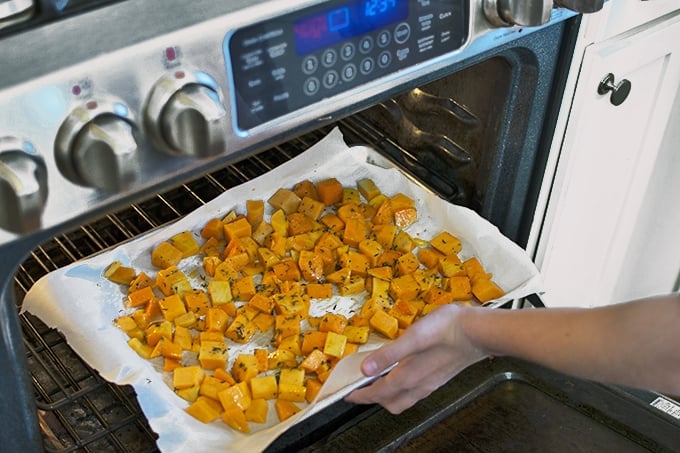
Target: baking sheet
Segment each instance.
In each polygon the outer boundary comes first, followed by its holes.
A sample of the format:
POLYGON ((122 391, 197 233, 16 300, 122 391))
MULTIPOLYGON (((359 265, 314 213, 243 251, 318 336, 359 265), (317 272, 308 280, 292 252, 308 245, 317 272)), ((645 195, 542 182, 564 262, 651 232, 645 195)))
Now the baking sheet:
MULTIPOLYGON (((168 373, 163 373, 161 360, 144 360, 127 346, 128 336, 114 325, 113 320, 126 313, 124 288, 103 278, 103 272, 111 262, 118 261, 155 276, 156 269, 151 266, 150 253, 155 245, 182 231, 189 230, 197 234, 208 219, 226 215, 231 209, 245 214, 245 201, 249 199, 267 199, 280 187, 292 188, 295 183, 305 179, 316 181, 331 177, 337 178, 346 186, 354 186, 361 178, 372 178, 384 194, 391 195, 402 192, 415 200, 419 219, 406 230, 413 236, 429 239, 444 229, 457 236, 463 241, 462 258, 477 256, 507 295, 487 305, 491 307, 541 291, 539 272, 524 250, 502 235, 497 228, 469 209, 453 205, 423 189, 387 163, 378 153, 368 147, 347 147, 338 128, 321 141, 300 155, 262 176, 231 189, 177 222, 97 255, 52 272, 38 281, 26 295, 21 309, 36 315, 49 326, 59 330, 73 349, 105 379, 118 384, 131 384, 136 390, 140 405, 152 428, 158 435, 158 446, 164 452, 195 451, 261 451, 290 426, 335 402, 368 380, 361 375, 359 365, 363 356, 387 340, 375 334, 359 351, 339 363, 312 404, 299 404, 304 410, 284 422, 278 423, 272 406, 266 424, 251 423, 252 434, 237 432, 220 421, 205 425, 183 411, 189 404, 172 392, 168 373)), ((311 316, 328 311, 349 314, 361 305, 364 298, 335 296, 332 300, 312 302, 311 316)), ((272 336, 270 332, 258 334, 248 345, 229 344, 229 355, 232 360, 241 352, 250 353, 254 347, 268 347, 272 336)), ((180 266, 190 278, 199 279, 198 270, 203 265, 200 257, 184 259, 180 266)))

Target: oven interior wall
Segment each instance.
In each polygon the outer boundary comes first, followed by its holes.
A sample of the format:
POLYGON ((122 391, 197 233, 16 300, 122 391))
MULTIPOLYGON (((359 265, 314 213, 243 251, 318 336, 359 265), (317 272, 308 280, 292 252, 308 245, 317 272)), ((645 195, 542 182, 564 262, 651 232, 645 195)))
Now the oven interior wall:
POLYGON ((405 92, 357 114, 373 127, 370 136, 381 137, 380 142, 385 144, 382 150, 399 167, 431 190, 450 202, 471 208, 497 226, 501 232, 521 246, 526 246, 540 186, 547 162, 547 156, 565 81, 561 70, 569 66, 578 20, 574 19, 545 29, 475 58, 451 74, 405 92))

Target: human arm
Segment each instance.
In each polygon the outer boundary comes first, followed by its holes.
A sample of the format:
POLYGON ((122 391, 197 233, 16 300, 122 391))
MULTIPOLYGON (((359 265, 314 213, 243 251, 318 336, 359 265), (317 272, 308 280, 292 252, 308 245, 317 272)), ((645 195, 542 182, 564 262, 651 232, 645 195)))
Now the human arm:
POLYGON ((373 377, 395 362, 400 363, 387 374, 366 387, 354 391, 345 399, 357 403, 379 403, 392 413, 400 413, 431 393, 468 366, 488 356, 510 356, 530 361, 573 376, 604 382, 648 389, 680 395, 680 293, 595 308, 557 308, 510 310, 471 307, 443 306, 408 328, 401 337, 370 354, 362 363, 362 373, 373 377))

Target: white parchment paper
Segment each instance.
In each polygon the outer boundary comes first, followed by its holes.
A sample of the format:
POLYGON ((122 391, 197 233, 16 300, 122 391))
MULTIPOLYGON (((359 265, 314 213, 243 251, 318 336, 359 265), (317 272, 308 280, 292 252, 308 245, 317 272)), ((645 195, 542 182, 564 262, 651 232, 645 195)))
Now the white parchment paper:
MULTIPOLYGON (((429 239, 442 230, 448 230, 463 241, 462 258, 477 256, 507 294, 502 299, 492 302, 491 307, 541 291, 540 277, 537 269, 523 250, 500 233, 495 227, 471 210, 448 203, 413 183, 369 147, 347 147, 339 130, 335 129, 321 141, 300 155, 262 176, 229 190, 175 223, 95 256, 75 263, 48 274, 37 282, 25 297, 22 309, 34 314, 49 326, 59 330, 73 349, 105 379, 118 384, 131 384, 136 390, 141 407, 153 430, 159 435, 158 446, 164 452, 261 451, 292 425, 338 400, 367 381, 361 374, 359 364, 367 352, 387 341, 375 334, 356 354, 341 361, 325 384, 315 402, 310 405, 301 404, 303 411, 279 424, 272 406, 266 423, 262 425, 251 423, 254 432, 247 435, 235 431, 219 420, 210 424, 203 424, 186 413, 187 403, 172 391, 168 374, 162 373, 162 362, 144 360, 127 346, 128 336, 114 325, 114 320, 125 312, 123 288, 103 278, 103 272, 110 263, 116 260, 152 275, 156 273, 150 262, 151 249, 157 244, 182 231, 189 230, 197 234, 208 219, 225 215, 232 209, 244 214, 247 199, 267 199, 280 187, 292 188, 295 183, 305 179, 317 181, 334 176, 346 186, 354 186, 359 179, 371 177, 384 194, 391 195, 401 192, 415 199, 419 220, 406 230, 413 236, 429 239)), ((361 305, 362 297, 336 297, 331 300, 312 304, 312 314, 332 311, 348 314, 361 305)), ((268 345, 272 336, 270 332, 257 335, 250 345, 230 344, 229 353, 232 360, 241 352, 251 352, 254 348, 268 345)), ((186 274, 196 278, 201 259, 185 259, 180 266, 186 274)))

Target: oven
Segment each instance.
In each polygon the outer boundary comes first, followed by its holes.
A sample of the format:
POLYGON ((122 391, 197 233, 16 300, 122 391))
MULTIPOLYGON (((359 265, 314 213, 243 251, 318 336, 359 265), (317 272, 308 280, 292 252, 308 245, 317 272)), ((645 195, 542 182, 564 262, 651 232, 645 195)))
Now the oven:
MULTIPOLYGON (((0 1, 0 106, 0 239, 2 287, 0 356, 3 391, 0 396, 0 441, 10 451, 157 451, 156 436, 139 407, 132 387, 108 384, 71 349, 62 336, 29 313, 20 311, 24 295, 44 274, 118 245, 177 220, 230 188, 265 174, 303 152, 338 127, 348 144, 370 145, 413 180, 449 202, 472 208, 520 246, 526 245, 579 22, 579 13, 597 10, 597 2, 516 2, 505 0, 410 0, 250 1, 214 0, 24 1, 0 1)), ((574 381, 522 363, 498 360, 473 367, 404 417, 396 419, 377 408, 338 403, 290 430, 269 447, 269 451, 366 450, 365 435, 375 439, 375 450, 419 449, 418 439, 483 396, 497 402, 509 394, 524 396, 529 407, 536 388, 576 409, 594 401, 619 409, 631 409, 630 398, 612 389, 603 396, 593 386, 574 390, 574 381)), ((678 432, 668 420, 660 420, 659 441, 644 437, 656 414, 629 418, 631 444, 665 448, 678 432)), ((622 431, 619 418, 607 418, 618 436, 622 431)))

